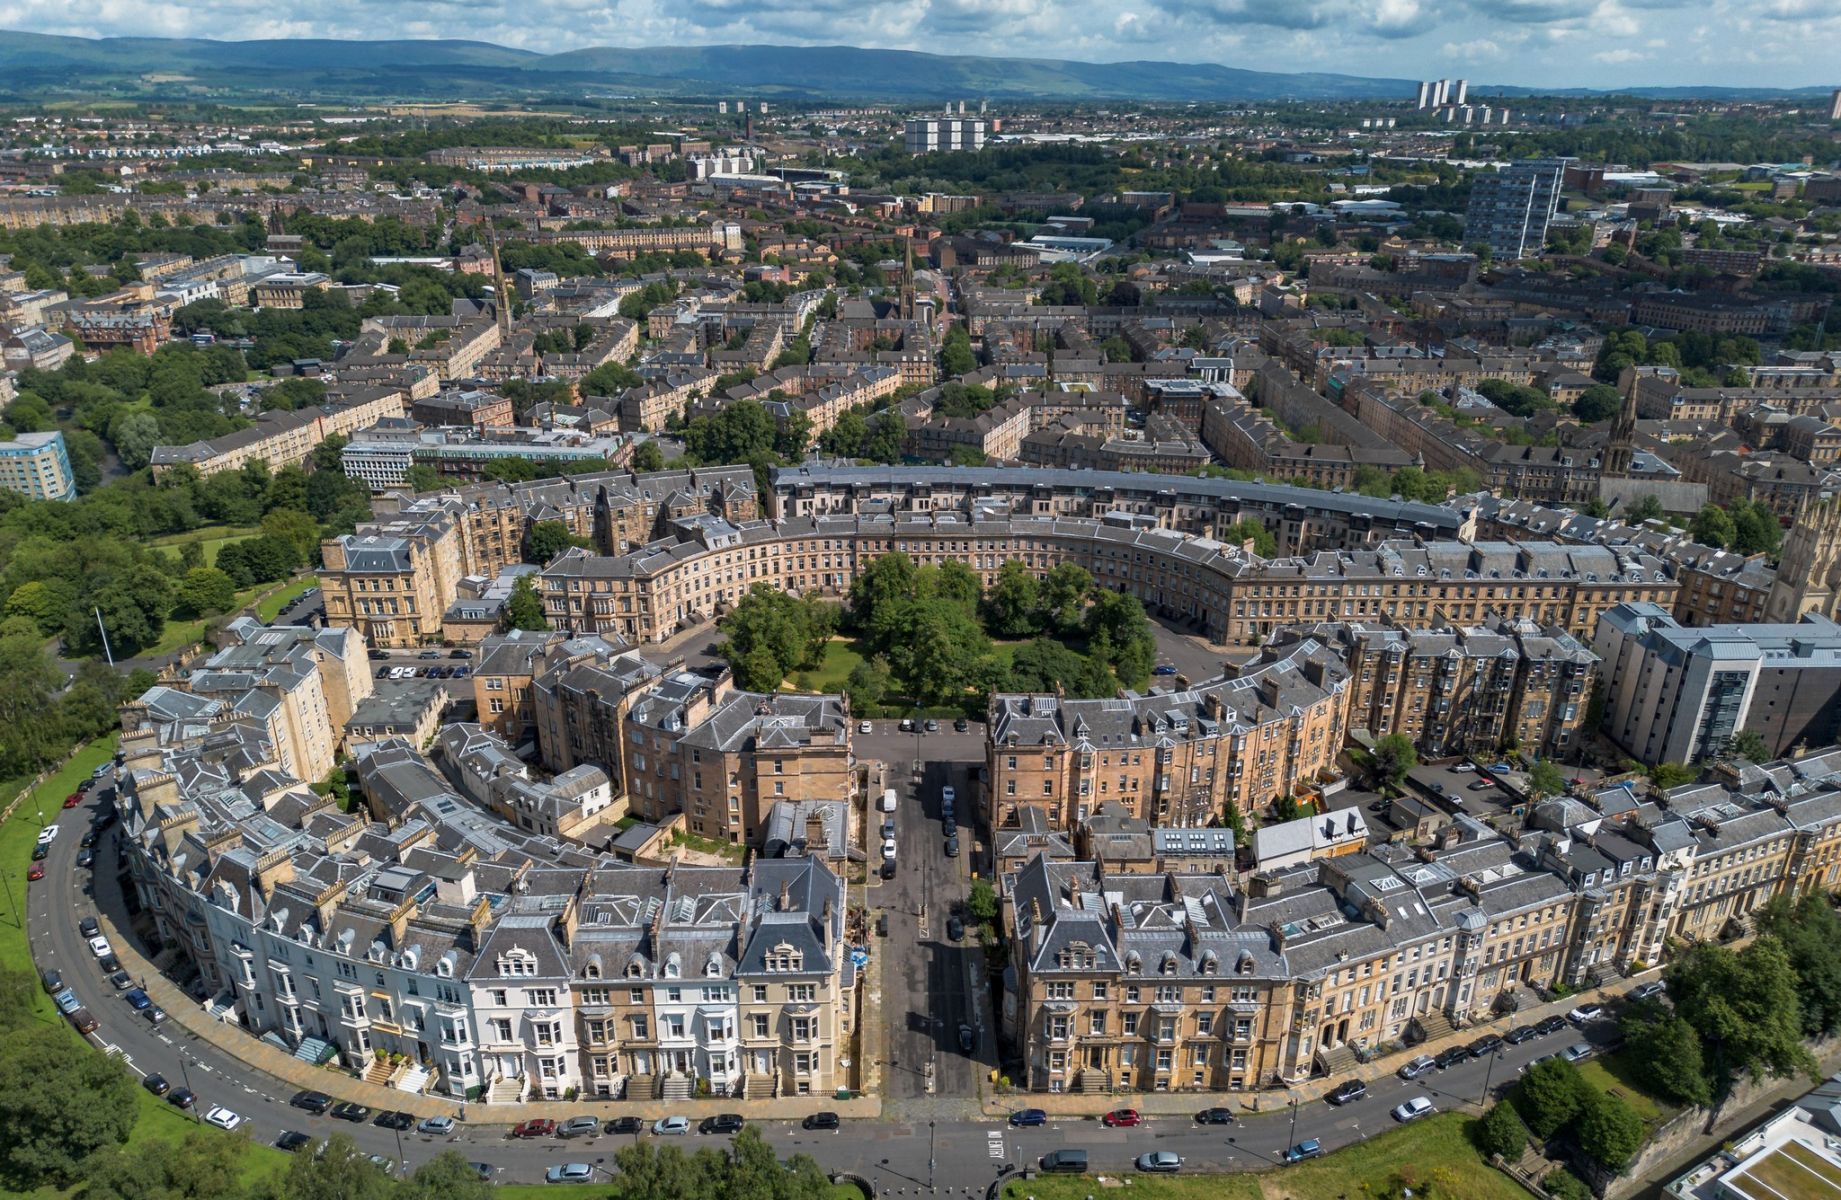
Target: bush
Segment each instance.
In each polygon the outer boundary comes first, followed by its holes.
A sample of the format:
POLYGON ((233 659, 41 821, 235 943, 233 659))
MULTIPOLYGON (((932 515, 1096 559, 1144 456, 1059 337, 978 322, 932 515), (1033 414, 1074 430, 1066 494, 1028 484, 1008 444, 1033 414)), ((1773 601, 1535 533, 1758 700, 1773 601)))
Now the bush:
POLYGON ((1594 1192, 1584 1182, 1562 1167, 1551 1172, 1542 1180, 1541 1185, 1555 1200, 1595 1200, 1594 1192))
POLYGON ((1479 1150, 1486 1156, 1499 1156, 1507 1162, 1519 1159, 1528 1145, 1528 1129, 1511 1104, 1498 1101, 1472 1128, 1472 1137, 1479 1150))
POLYGON ((1644 1140, 1645 1131, 1642 1119, 1628 1103, 1606 1093, 1593 1092, 1578 1120, 1576 1134, 1582 1151, 1608 1168, 1618 1170, 1625 1166, 1641 1147, 1644 1140))
POLYGON ((1573 1064, 1559 1059, 1551 1059, 1528 1069, 1510 1094, 1510 1100, 1530 1130, 1543 1139, 1548 1138, 1579 1115, 1593 1093, 1573 1064))

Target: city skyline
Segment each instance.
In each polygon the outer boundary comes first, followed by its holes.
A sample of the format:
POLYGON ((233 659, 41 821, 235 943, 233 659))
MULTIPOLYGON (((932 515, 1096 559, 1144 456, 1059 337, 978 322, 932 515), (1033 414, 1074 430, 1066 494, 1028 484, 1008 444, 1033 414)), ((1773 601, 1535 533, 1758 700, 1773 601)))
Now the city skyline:
POLYGON ((1721 0, 1681 8, 1637 0, 1393 0, 1369 7, 1336 0, 1277 3, 1272 0, 1078 0, 936 0, 916 5, 883 0, 847 5, 831 0, 795 5, 779 0, 695 0, 679 5, 633 0, 606 5, 567 0, 536 14, 489 0, 401 10, 391 5, 335 0, 261 8, 230 0, 131 9, 105 0, 0 2, 0 28, 84 37, 335 38, 465 38, 543 53, 587 48, 740 44, 836 45, 1104 62, 1163 59, 1269 71, 1328 71, 1372 77, 1469 76, 1478 87, 1593 88, 1680 86, 1801 87, 1830 83, 1822 47, 1841 35, 1841 12, 1801 0, 1744 7, 1721 0))

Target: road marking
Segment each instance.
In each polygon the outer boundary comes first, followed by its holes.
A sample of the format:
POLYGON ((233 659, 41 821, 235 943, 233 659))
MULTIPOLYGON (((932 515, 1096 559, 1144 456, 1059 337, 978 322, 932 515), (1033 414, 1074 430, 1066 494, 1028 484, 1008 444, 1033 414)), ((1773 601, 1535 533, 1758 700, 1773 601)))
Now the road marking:
POLYGON ((987 1131, 988 1145, 988 1157, 1000 1160, 1006 1158, 1004 1143, 1004 1134, 1000 1131, 987 1131))

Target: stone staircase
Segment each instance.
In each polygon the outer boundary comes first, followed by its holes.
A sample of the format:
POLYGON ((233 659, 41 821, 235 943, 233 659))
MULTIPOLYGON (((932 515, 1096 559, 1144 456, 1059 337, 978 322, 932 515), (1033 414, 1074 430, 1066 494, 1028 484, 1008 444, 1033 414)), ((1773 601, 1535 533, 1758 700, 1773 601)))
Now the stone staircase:
POLYGON ((659 1089, 659 1099, 670 1101, 677 1100, 686 1100, 692 1097, 693 1089, 693 1079, 686 1073, 672 1072, 661 1077, 659 1089))
POLYGON ((745 1099, 770 1099, 775 1097, 777 1078, 766 1074, 751 1073, 743 1077, 740 1096, 745 1099))
POLYGON ((309 1036, 302 1039, 299 1045, 293 1052, 293 1057, 301 1061, 316 1065, 322 1063, 337 1051, 323 1039, 309 1036))
POLYGON ((1607 961, 1596 965, 1587 974, 1588 986, 1596 988, 1609 987, 1624 978, 1624 973, 1618 969, 1614 962, 1607 961))
POLYGON ((1418 1042, 1433 1042, 1449 1036, 1456 1032, 1447 1015, 1441 1010, 1435 1010, 1412 1018, 1418 1042))
POLYGON ((1335 1076, 1353 1071, 1360 1061, 1354 1048, 1346 1042, 1332 1047, 1318 1049, 1317 1060, 1327 1076, 1335 1076))
POLYGON ((391 1086, 391 1082, 397 1071, 397 1065, 381 1057, 374 1057, 361 1076, 365 1082, 385 1087, 391 1086))
POLYGON ((1076 1074, 1073 1090, 1080 1093, 1101 1093, 1110 1092, 1112 1088, 1112 1080, 1110 1072, 1101 1068, 1083 1067, 1076 1074))
POLYGON ((433 1069, 419 1065, 411 1065, 396 1081, 394 1085, 397 1090, 411 1093, 420 1094, 425 1091, 433 1075, 433 1069))
POLYGON ((494 1079, 487 1089, 486 1098, 487 1103, 496 1104, 510 1104, 522 1102, 524 1093, 524 1079, 515 1075, 494 1079))

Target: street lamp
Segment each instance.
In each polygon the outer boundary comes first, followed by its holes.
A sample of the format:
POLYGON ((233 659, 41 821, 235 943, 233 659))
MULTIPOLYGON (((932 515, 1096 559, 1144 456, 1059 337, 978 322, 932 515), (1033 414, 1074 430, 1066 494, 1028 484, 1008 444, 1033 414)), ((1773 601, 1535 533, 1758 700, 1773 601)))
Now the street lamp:
POLYGON ((1494 1063, 1500 1056, 1500 1050, 1491 1053, 1486 1064, 1486 1073, 1481 1096, 1479 1102, 1480 1106, 1487 1105, 1490 1092, 1490 1082, 1494 1063))
POLYGON ((191 1112, 196 1122, 201 1121, 199 1113, 199 1101, 190 1084, 189 1078, 188 1059, 182 1052, 179 1059, 186 1091, 192 1095, 193 1101, 191 1107, 191 1112))
POLYGON ((929 1140, 930 1144, 929 1157, 929 1180, 928 1185, 930 1191, 934 1190, 936 1161, 935 1152, 936 1145, 935 1140, 935 1121, 930 1119, 929 1124, 929 1140))
POLYGON ((1298 1098, 1295 1093, 1290 1097, 1291 1113, 1290 1132, 1288 1136, 1287 1151, 1297 1144, 1295 1134, 1298 1111, 1298 1098))
POLYGON ((402 1141, 400 1123, 393 1123, 392 1127, 395 1137, 398 1152, 397 1175, 407 1175, 407 1164, 402 1141))

